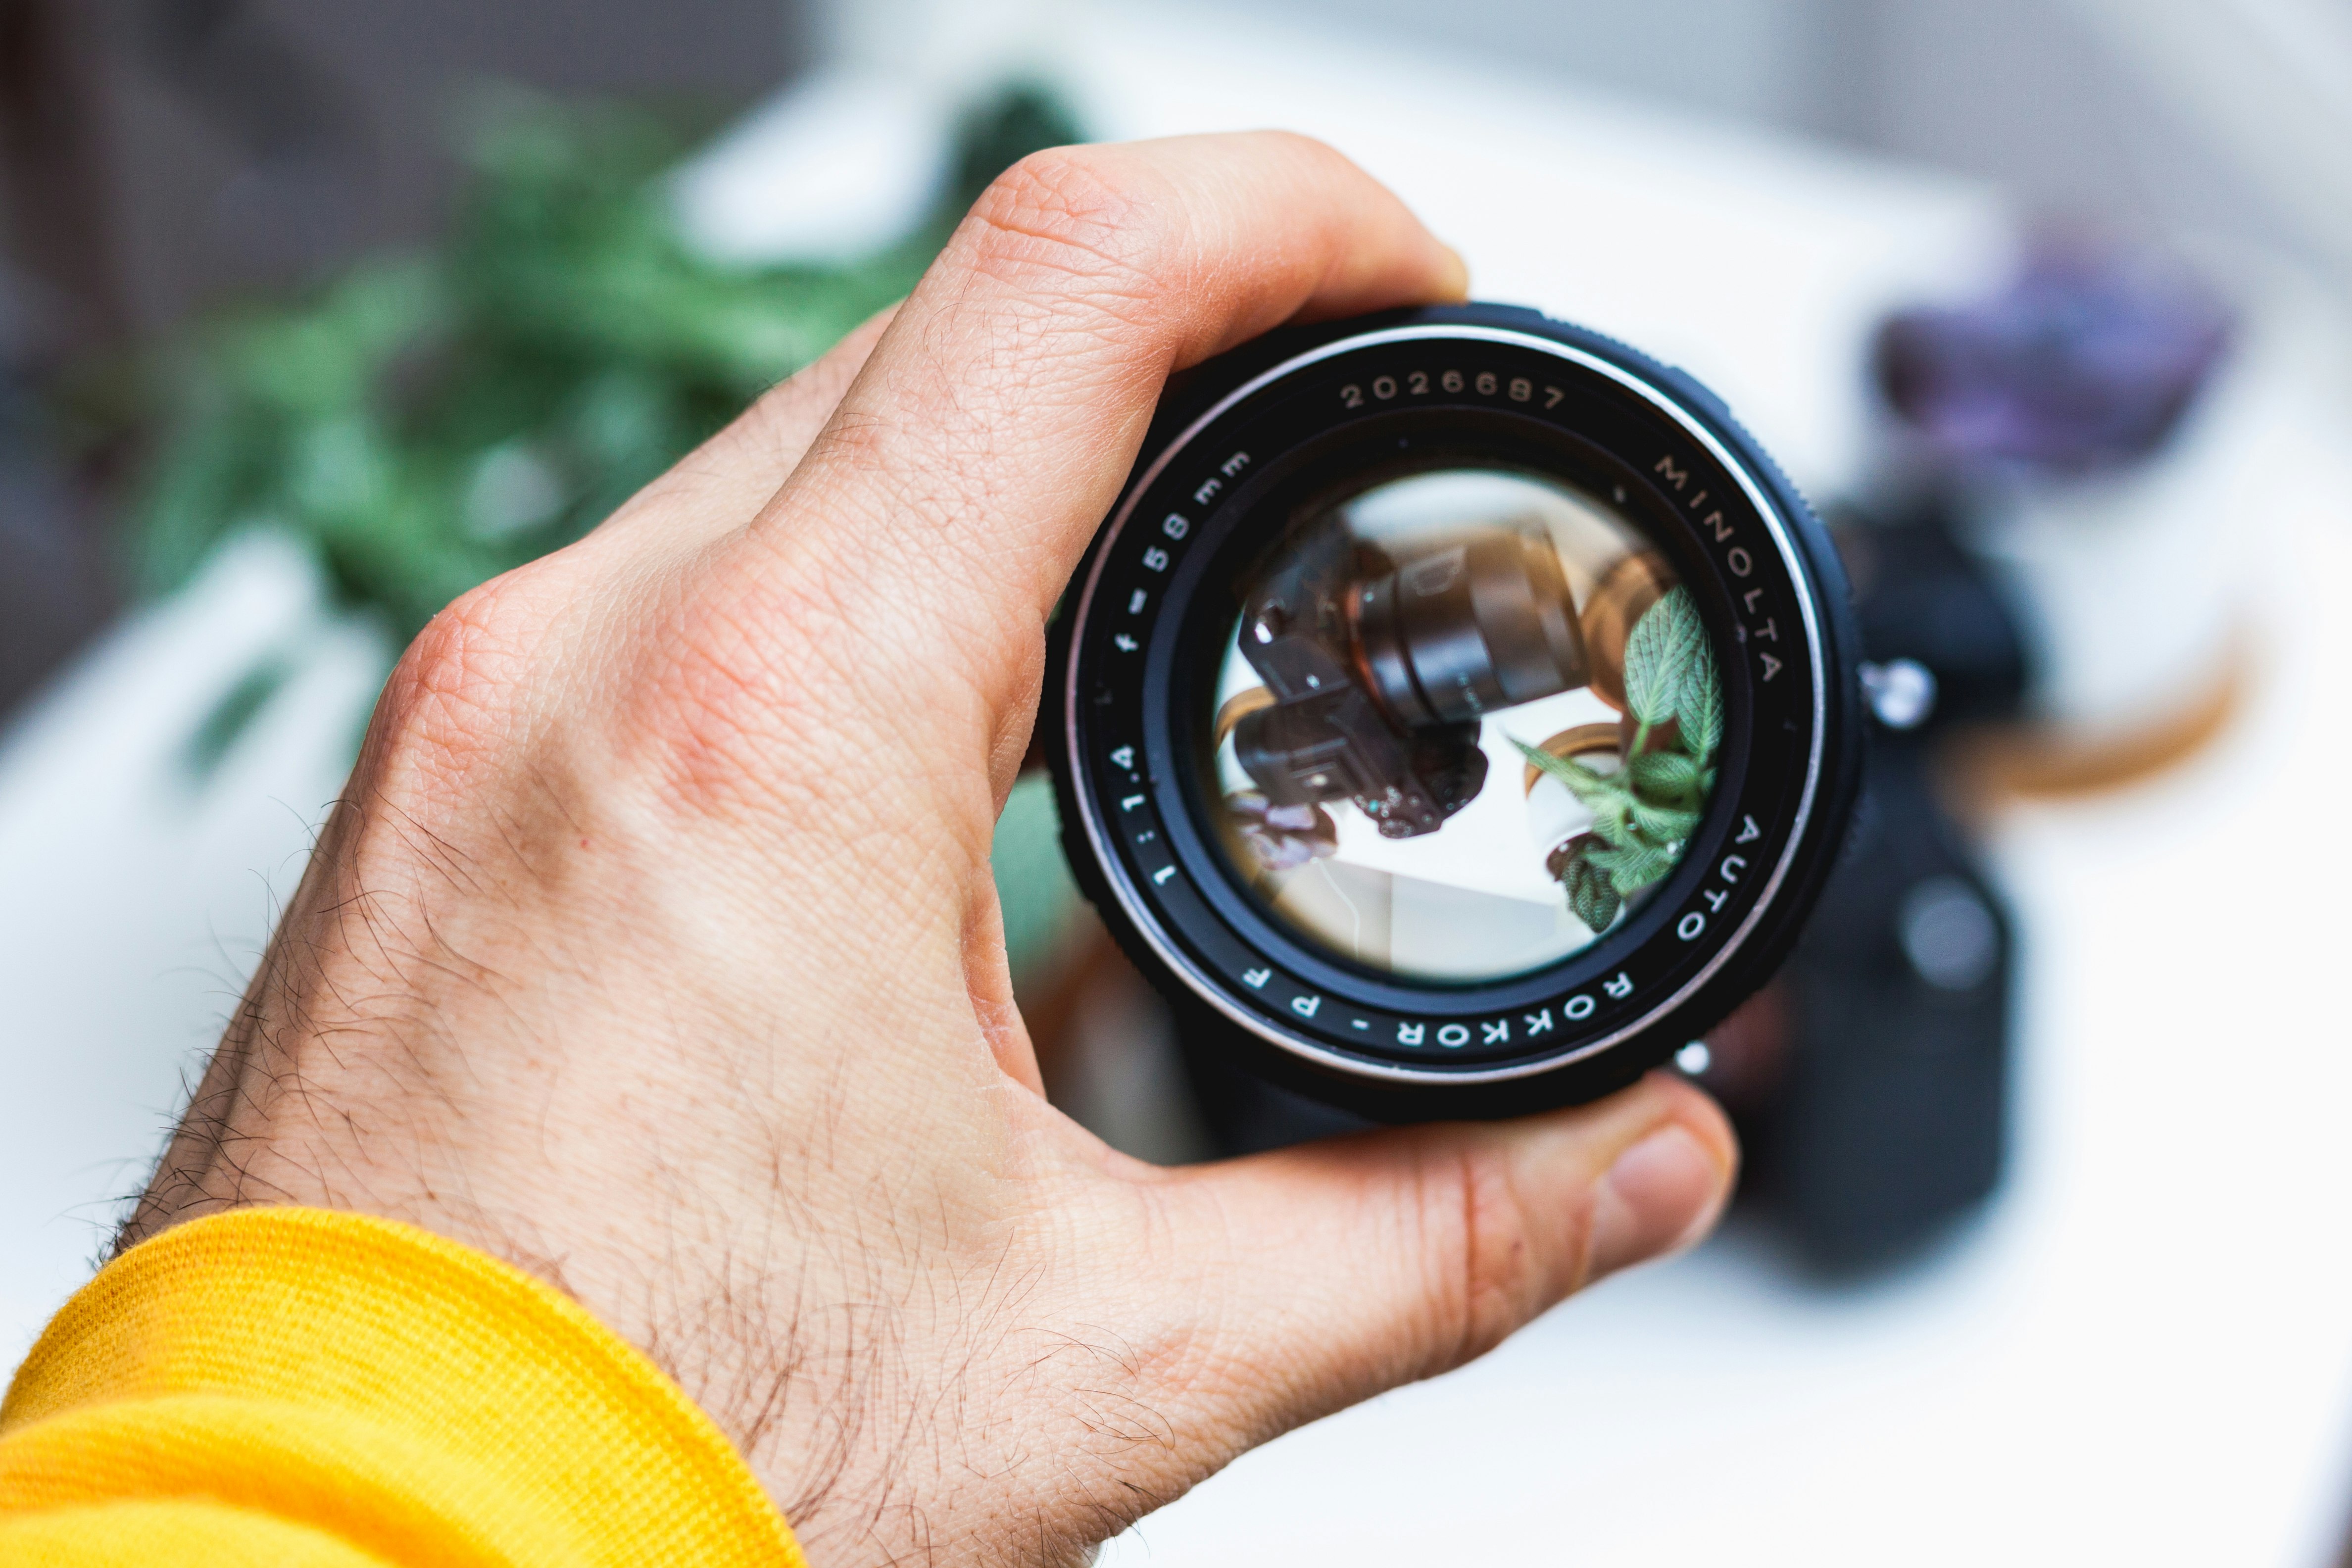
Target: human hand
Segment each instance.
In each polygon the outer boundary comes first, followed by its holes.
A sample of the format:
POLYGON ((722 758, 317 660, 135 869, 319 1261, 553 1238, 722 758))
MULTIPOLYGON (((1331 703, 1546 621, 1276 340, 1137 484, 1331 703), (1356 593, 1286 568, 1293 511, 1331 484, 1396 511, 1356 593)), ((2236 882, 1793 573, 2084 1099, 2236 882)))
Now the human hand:
POLYGON ((1249 136, 1061 151, 1031 158, 994 184, 904 306, 772 395, 580 544, 477 589, 427 626, 390 680, 353 779, 130 1234, 235 1204, 296 1202, 391 1215, 500 1255, 559 1284, 668 1369, 742 1447, 816 1563, 1065 1563, 1259 1442, 1387 1387, 1460 1364, 1584 1282, 1695 1237, 1720 1206, 1735 1156, 1720 1114, 1689 1086, 1655 1077, 1601 1104, 1514 1123, 1401 1129, 1216 1165, 1162 1171, 1118 1155, 1047 1105, 1011 994, 987 850, 1036 712, 1049 610, 1128 472, 1166 375, 1284 321, 1460 296, 1461 266, 1387 193, 1328 149, 1286 136, 1249 136))

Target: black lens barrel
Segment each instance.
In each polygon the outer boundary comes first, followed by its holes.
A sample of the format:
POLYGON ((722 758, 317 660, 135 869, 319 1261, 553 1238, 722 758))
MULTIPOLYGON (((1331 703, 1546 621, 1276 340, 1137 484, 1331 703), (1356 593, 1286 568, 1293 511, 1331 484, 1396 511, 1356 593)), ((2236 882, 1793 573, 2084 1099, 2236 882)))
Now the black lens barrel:
MULTIPOLYGON (((1861 750, 1853 634, 1833 549, 1801 499, 1715 397, 1682 373, 1596 334, 1512 308, 1474 303, 1286 329, 1198 368, 1163 399, 1130 480, 1066 594, 1050 641, 1054 773, 1074 873, 1123 950, 1170 999, 1188 1043, 1329 1102, 1384 1119, 1513 1115, 1603 1095, 1665 1060, 1756 989, 1789 949, 1844 839, 1861 750), (1509 954, 1480 968, 1479 934, 1448 900, 1515 897, 1452 877, 1448 844, 1368 844, 1359 816, 1387 839, 1423 839, 1475 806, 1464 853, 1497 832, 1540 857, 1517 756, 1493 731, 1508 710, 1580 689, 1622 713, 1633 626, 1672 588, 1685 589, 1716 663, 1711 781, 1696 823, 1659 807, 1678 859, 1587 945, 1526 967, 1509 954), (1528 478, 1591 506, 1641 549, 1617 567, 1568 546, 1577 524, 1546 510, 1465 512, 1451 532, 1393 510, 1357 530, 1348 499, 1417 475, 1465 472, 1528 478), (1400 931, 1444 959, 1416 971, 1395 960, 1400 931), (1390 947, 1327 939, 1354 913, 1390 947), (1381 895, 1415 900, 1409 932, 1381 895), (1315 921, 1276 901, 1295 892, 1315 921)), ((1537 710, 1504 734, 1529 743, 1554 716, 1537 710)))

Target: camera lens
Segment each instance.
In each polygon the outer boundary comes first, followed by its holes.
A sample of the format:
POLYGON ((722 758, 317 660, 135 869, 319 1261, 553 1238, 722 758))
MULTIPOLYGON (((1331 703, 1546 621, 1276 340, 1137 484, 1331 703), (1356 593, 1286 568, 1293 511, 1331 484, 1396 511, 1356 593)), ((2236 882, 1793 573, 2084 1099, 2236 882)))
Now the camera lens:
POLYGON ((1200 700, 1246 713, 1215 755, 1212 815, 1230 871, 1289 932, 1336 958, 1386 974, 1444 981, 1486 980, 1538 968, 1587 947, 1645 900, 1677 866, 1706 807, 1723 731, 1720 683, 1706 629, 1635 521, 1608 499, 1540 474, 1463 466, 1441 458, 1389 464, 1376 479, 1312 498, 1242 577, 1242 611, 1200 700), (1579 606, 1591 605, 1603 630, 1599 668, 1589 668, 1579 606))
POLYGON ((1858 742, 1842 579, 1818 523, 1718 404, 1680 373, 1531 312, 1477 306, 1407 312, 1278 334, 1200 369, 1165 401, 1128 488, 1066 596, 1054 636, 1055 763, 1073 868, 1119 942, 1173 1001, 1195 1039, 1333 1102, 1391 1117, 1505 1114, 1606 1092, 1680 1048, 1770 974, 1827 871, 1851 795, 1858 742))

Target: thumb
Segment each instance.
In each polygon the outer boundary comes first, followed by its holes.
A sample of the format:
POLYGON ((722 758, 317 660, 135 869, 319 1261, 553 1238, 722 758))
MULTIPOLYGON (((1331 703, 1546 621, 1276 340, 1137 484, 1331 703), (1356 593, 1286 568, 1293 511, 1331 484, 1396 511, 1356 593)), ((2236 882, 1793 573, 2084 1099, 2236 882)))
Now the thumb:
POLYGON ((1214 1329, 1206 1338, 1229 1375, 1214 1382, 1242 1405, 1223 1414, 1255 1441, 1414 1379, 1434 1375, 1475 1358, 1567 1295, 1608 1274, 1696 1241, 1712 1226, 1731 1189, 1738 1152, 1727 1121, 1711 1100, 1680 1078, 1659 1073, 1597 1104, 1512 1122, 1443 1124, 1375 1131, 1190 1172, 1184 1209, 1208 1228, 1187 1251, 1211 1270, 1197 1297, 1214 1329))

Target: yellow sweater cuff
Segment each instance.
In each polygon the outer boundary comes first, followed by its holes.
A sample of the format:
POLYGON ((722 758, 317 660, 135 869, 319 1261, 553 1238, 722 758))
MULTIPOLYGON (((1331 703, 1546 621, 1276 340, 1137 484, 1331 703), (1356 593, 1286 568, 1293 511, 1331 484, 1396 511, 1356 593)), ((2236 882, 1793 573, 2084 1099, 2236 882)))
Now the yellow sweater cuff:
POLYGON ((283 1207, 234 1211, 168 1230, 107 1266, 50 1323, 0 1405, 0 1561, 113 1564, 235 1560, 328 1564, 759 1564, 806 1568, 782 1516, 725 1436, 669 1378, 570 1299, 513 1267, 412 1226, 355 1215, 283 1207))

